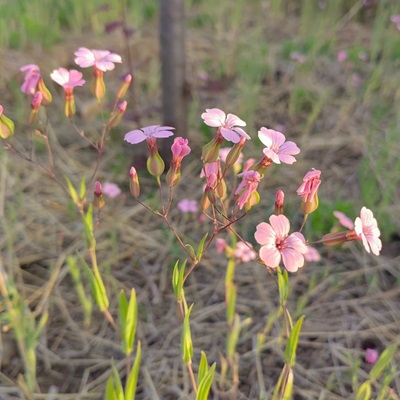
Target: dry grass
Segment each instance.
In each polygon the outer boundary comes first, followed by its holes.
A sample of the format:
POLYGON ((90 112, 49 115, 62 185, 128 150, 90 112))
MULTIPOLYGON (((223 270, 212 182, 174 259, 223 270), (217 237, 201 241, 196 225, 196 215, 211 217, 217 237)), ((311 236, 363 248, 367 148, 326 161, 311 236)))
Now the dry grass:
MULTIPOLYGON (((68 208, 68 198, 52 181, 12 155, 2 154, 0 185, 0 211, 3 232, 0 236, 1 266, 16 282, 29 307, 39 312, 46 307, 51 317, 38 347, 38 384, 42 393, 56 391, 54 395, 36 394, 33 399, 101 399, 110 370, 110 359, 115 359, 116 366, 123 373, 125 364, 116 335, 100 313, 95 312, 90 327, 83 326, 83 314, 65 263, 66 257, 82 249, 82 227, 77 215, 68 208)), ((400 296, 399 242, 388 243, 380 258, 372 258, 364 253, 358 243, 344 251, 324 251, 322 261, 315 265, 309 265, 290 279, 292 290, 289 307, 297 318, 301 313, 307 316, 301 336, 295 373, 295 399, 353 399, 352 381, 357 377, 359 382, 366 380, 371 367, 364 362, 364 349, 375 346, 380 352, 399 338, 400 296)), ((123 188, 124 196, 108 201, 100 216, 96 232, 98 256, 111 298, 111 314, 117 315, 117 295, 120 289, 136 288, 139 305, 138 335, 143 345, 143 357, 137 399, 166 400, 189 399, 190 381, 181 363, 180 346, 180 318, 171 286, 171 263, 183 256, 160 220, 146 212, 129 195, 126 176, 115 176, 109 166, 123 154, 124 172, 137 157, 117 139, 102 160, 101 181, 117 181, 123 188)), ((269 77, 260 89, 260 104, 255 117, 256 126, 285 123, 289 137, 300 144, 302 155, 295 167, 275 167, 263 181, 262 196, 271 200, 277 186, 285 188, 289 202, 297 202, 293 191, 305 172, 312 167, 323 170, 324 183, 321 189, 321 206, 340 195, 349 198, 359 198, 358 172, 359 162, 366 152, 364 131, 370 124, 369 110, 348 92, 342 68, 327 61, 318 64, 312 74, 305 74, 303 84, 328 99, 317 119, 306 131, 298 127, 307 126, 307 110, 288 118, 288 100, 296 85, 295 72, 287 69, 279 81, 269 77)), ((278 295, 276 285, 270 274, 257 264, 242 264, 235 269, 238 292, 237 310, 242 318, 251 318, 251 322, 242 332, 239 343, 241 385, 236 396, 215 384, 213 399, 257 399, 261 388, 269 397, 282 367, 284 340, 280 321, 273 322, 261 354, 255 351, 256 338, 278 307, 278 295)), ((187 301, 196 303, 191 319, 196 365, 202 349, 210 360, 219 362, 219 355, 224 352, 226 334, 224 292, 225 264, 223 259, 212 249, 190 277, 186 290, 187 301)), ((188 50, 193 89, 200 108, 215 106, 234 112, 239 99, 232 99, 233 83, 219 91, 197 86, 202 58, 219 50, 191 33, 189 37, 188 50)), ((78 180, 84 170, 93 171, 94 155, 77 139, 66 138, 64 145, 54 144, 59 174, 78 180)), ((10 333, 2 333, 2 347, 0 400, 21 398, 15 382, 22 366, 10 333)), ((156 35, 137 39, 135 54, 138 61, 137 82, 145 82, 149 64, 154 62, 143 49, 156 48, 156 35)), ((182 186, 178 188, 178 196, 199 199, 201 194, 197 178, 200 165, 195 162, 186 167, 182 186)), ((176 228, 198 241, 208 228, 195 217, 182 216, 174 209, 173 218, 176 228)), ((242 232, 251 241, 255 224, 269 215, 272 201, 266 201, 245 220, 242 232)), ((146 97, 146 106, 157 107, 158 91, 146 97)), ((400 393, 400 376, 397 371, 391 385, 396 393, 400 393)), ((141 182, 145 192, 150 193, 153 182, 145 177, 141 182)), ((268 25, 266 37, 271 30, 279 38, 279 25, 268 25)), ((157 116, 143 117, 143 122, 157 123, 157 116)), ((74 40, 64 45, 66 49, 77 47, 74 40)), ((246 156, 259 152, 254 144, 246 156)), ((363 38, 366 34, 361 26, 356 26, 363 38)), ((343 42, 350 39, 342 30, 343 42)), ((123 129, 115 135, 122 138, 123 129)), ((68 128, 60 127, 68 135, 68 128)))

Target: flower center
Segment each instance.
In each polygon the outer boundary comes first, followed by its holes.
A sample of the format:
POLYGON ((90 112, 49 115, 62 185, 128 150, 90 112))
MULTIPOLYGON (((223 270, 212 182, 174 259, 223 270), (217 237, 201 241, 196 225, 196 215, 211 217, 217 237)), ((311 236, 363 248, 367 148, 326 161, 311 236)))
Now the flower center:
POLYGON ((278 251, 282 252, 286 247, 286 243, 285 239, 277 238, 275 244, 276 247, 278 251))

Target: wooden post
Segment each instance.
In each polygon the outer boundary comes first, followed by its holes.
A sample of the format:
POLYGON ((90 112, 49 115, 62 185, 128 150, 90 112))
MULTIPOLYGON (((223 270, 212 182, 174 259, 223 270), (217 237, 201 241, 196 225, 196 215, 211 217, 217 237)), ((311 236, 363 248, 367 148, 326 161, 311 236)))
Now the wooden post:
POLYGON ((186 85, 185 62, 185 29, 184 0, 160 0, 160 54, 161 60, 163 117, 163 124, 175 127, 176 135, 186 137, 187 133, 187 104, 188 98, 186 85))

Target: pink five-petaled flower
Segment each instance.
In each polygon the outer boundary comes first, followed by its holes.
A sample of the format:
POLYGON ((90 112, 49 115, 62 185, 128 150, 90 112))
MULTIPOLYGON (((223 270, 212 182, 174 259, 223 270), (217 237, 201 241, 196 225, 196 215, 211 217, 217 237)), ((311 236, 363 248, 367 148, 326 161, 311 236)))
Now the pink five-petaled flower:
POLYGON ((196 200, 182 199, 177 205, 179 209, 182 213, 196 213, 198 210, 198 204, 196 200))
POLYGON ((249 171, 243 172, 237 176, 242 178, 242 181, 239 186, 235 192, 235 195, 238 196, 237 203, 240 210, 247 204, 253 194, 256 190, 261 179, 261 175, 256 171, 249 171))
POLYGON ((118 185, 112 182, 105 182, 103 185, 103 194, 104 194, 111 198, 115 198, 119 196, 121 194, 121 190, 118 185))
POLYGON ((83 74, 77 70, 71 69, 73 70, 68 70, 64 68, 59 68, 53 71, 50 75, 51 79, 63 87, 66 92, 71 92, 75 87, 79 86, 83 86, 85 82, 82 78, 83 74))
POLYGON ((304 255, 307 251, 307 248, 304 237, 301 233, 295 232, 288 236, 290 228, 290 223, 287 217, 283 215, 273 215, 269 217, 270 224, 263 222, 257 225, 255 236, 256 241, 262 246, 259 251, 259 255, 262 261, 269 267, 274 269, 278 267, 282 257, 285 268, 290 272, 295 272, 304 265, 304 255))
POLYGON ((92 50, 85 48, 81 47, 74 53, 76 57, 74 62, 82 68, 85 68, 93 66, 99 70, 104 72, 109 71, 114 69, 115 67, 114 63, 122 63, 121 56, 115 53, 111 53, 110 51, 106 50, 92 50))
POLYGON ((221 134, 225 139, 229 141, 234 143, 238 143, 242 137, 249 140, 250 136, 239 126, 246 126, 246 123, 234 114, 229 114, 226 116, 225 112, 217 108, 210 109, 206 109, 206 113, 202 113, 201 117, 206 125, 213 127, 218 127, 221 134))
POLYGON ((251 243, 242 241, 238 241, 236 245, 236 249, 234 251, 234 256, 241 261, 245 263, 253 260, 256 259, 256 254, 253 250, 253 247, 251 243))
POLYGON ((364 247, 369 254, 372 250, 372 254, 379 255, 382 248, 382 243, 380 239, 380 231, 377 224, 377 220, 375 219, 371 210, 363 207, 360 213, 360 217, 357 217, 354 224, 354 228, 356 233, 363 242, 364 247))
POLYGON ((278 164, 283 163, 289 164, 293 164, 296 160, 293 156, 299 154, 300 150, 294 142, 290 141, 285 141, 285 135, 280 132, 262 127, 258 133, 259 138, 264 145, 267 147, 263 149, 263 154, 274 162, 278 164))
POLYGON ((154 138, 166 138, 172 136, 174 133, 170 131, 176 128, 165 126, 154 125, 145 127, 138 130, 134 130, 129 132, 125 135, 124 140, 131 144, 137 144, 145 140, 150 141, 154 138))
POLYGON ((20 72, 25 72, 25 76, 23 84, 21 86, 21 91, 26 94, 34 94, 36 90, 36 88, 41 77, 41 75, 40 70, 38 66, 34 64, 29 64, 20 68, 20 72))

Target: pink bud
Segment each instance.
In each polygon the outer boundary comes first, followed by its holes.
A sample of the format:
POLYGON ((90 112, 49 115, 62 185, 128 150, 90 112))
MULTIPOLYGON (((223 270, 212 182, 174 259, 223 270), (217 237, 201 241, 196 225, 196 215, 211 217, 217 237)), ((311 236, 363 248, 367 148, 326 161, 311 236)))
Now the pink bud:
POLYGON ((377 361, 379 357, 379 354, 377 350, 369 348, 367 348, 365 354, 365 361, 369 364, 375 364, 377 361))
POLYGON ((216 247, 218 253, 223 253, 224 250, 227 245, 225 240, 221 238, 217 238, 215 243, 216 247))
POLYGON ((275 203, 275 210, 274 214, 277 215, 283 214, 284 204, 284 193, 282 190, 278 190, 276 194, 275 203))
POLYGON ((132 80, 132 76, 131 74, 127 74, 124 78, 124 81, 118 91, 117 95, 117 99, 120 99, 124 97, 130 85, 132 80))
POLYGON ((105 206, 105 201, 103 195, 102 186, 100 182, 98 181, 96 181, 94 187, 94 191, 93 206, 99 208, 99 209, 105 206))
POLYGON ((138 198, 140 194, 140 186, 138 176, 135 168, 132 166, 130 169, 129 173, 130 175, 130 191, 132 195, 134 198, 138 198))
POLYGON ((102 191, 102 186, 100 182, 96 180, 94 188, 94 192, 95 196, 99 197, 102 196, 103 192, 102 191))
POLYGON ((34 110, 38 110, 42 102, 43 96, 41 92, 39 91, 37 92, 36 92, 32 100, 31 104, 31 108, 34 110))

